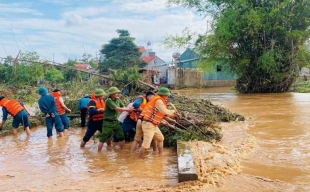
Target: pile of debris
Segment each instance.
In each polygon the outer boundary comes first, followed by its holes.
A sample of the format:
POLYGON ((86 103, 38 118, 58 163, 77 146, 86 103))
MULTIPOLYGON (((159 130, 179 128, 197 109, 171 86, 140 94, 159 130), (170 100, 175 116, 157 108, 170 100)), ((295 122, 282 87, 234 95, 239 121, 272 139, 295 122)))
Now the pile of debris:
MULTIPOLYGON (((160 128, 163 133, 165 137, 165 146, 170 147, 176 147, 176 141, 179 140, 187 141, 192 140, 206 141, 211 142, 216 140, 217 141, 222 138, 222 131, 219 125, 220 122, 241 121, 245 120, 244 116, 234 113, 222 107, 212 104, 210 101, 202 99, 195 99, 180 95, 172 94, 168 99, 169 109, 175 109, 182 115, 182 119, 177 119, 177 123, 174 125, 165 124, 161 124, 160 128)), ((65 103, 69 108, 74 109, 72 113, 78 113, 77 110, 78 100, 72 100, 65 103)), ((125 105, 126 105, 135 100, 136 96, 122 96, 121 99, 125 105)), ((140 95, 144 95, 143 93, 140 95)))
POLYGON ((161 130, 165 136, 165 146, 173 147, 175 148, 177 144, 177 140, 187 141, 191 140, 195 140, 211 142, 220 140, 222 137, 221 128, 219 125, 220 122, 241 121, 245 120, 244 116, 234 113, 222 107, 212 104, 210 101, 202 99, 195 99, 184 96, 178 95, 173 95, 167 100, 172 109, 176 109, 182 116, 182 118, 177 120, 175 127, 178 129, 167 129, 166 126, 161 126, 161 130))

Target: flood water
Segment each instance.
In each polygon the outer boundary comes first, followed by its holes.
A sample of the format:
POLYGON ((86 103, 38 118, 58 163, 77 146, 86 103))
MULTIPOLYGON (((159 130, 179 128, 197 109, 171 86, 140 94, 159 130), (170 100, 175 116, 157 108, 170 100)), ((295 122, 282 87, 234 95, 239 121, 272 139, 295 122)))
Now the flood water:
POLYGON ((165 149, 163 156, 153 155, 152 151, 146 152, 146 160, 140 160, 133 154, 129 153, 130 144, 127 143, 124 150, 114 149, 104 149, 102 153, 97 152, 97 144, 92 139, 87 143, 85 149, 80 149, 79 144, 85 132, 78 128, 69 130, 69 137, 47 139, 45 128, 34 128, 30 138, 26 137, 25 133, 19 133, 18 137, 7 136, 1 137, 0 154, 0 191, 60 191, 64 190, 68 191, 117 191, 123 189, 137 188, 139 182, 144 182, 138 188, 142 189, 147 186, 147 182, 155 184, 159 183, 162 185, 172 185, 177 183, 177 162, 176 153, 169 149, 165 149))
MULTIPOLYGON (((248 95, 242 94, 236 94, 226 88, 202 90, 193 92, 183 91, 179 91, 180 94, 211 100, 215 104, 222 106, 233 112, 241 114, 245 116, 249 125, 245 131, 256 139, 256 145, 241 163, 242 169, 241 175, 247 175, 265 181, 265 183, 275 183, 274 188, 269 191, 310 191, 310 98, 310 94, 306 93, 257 94, 252 94, 248 95)), ((251 189, 257 191, 268 191, 268 188, 262 188, 258 181, 256 186, 255 180, 251 179, 233 177, 224 182, 225 188, 240 189, 237 191, 250 191, 246 189, 251 189)))
MULTIPOLYGON (((7 136, 1 137, 0 154, 0 191, 58 191, 62 190, 77 191, 141 191, 150 190, 160 191, 161 188, 173 186, 177 183, 177 176, 176 153, 166 148, 163 156, 158 156, 149 151, 146 160, 138 160, 135 155, 129 155, 129 143, 124 150, 113 149, 105 150, 101 153, 96 153, 97 145, 92 140, 87 144, 85 149, 80 149, 79 144, 84 133, 81 129, 71 129, 67 138, 46 139, 46 128, 35 128, 30 138, 26 137, 25 133, 19 133, 18 137, 7 136)), ((244 131, 255 138, 256 143, 252 150, 241 160, 241 174, 231 176, 222 180, 219 188, 210 190, 219 191, 310 191, 310 94, 300 93, 265 94, 254 94, 246 95, 234 93, 225 87, 216 89, 175 91, 181 94, 207 99, 234 112, 241 114, 246 117, 248 126, 244 131)))

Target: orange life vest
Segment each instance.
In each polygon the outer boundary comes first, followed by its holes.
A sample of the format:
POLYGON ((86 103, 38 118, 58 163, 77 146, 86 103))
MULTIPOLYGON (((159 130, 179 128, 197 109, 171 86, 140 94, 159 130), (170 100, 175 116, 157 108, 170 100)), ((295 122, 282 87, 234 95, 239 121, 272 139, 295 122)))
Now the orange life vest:
POLYGON ((10 100, 6 98, 3 98, 0 103, 0 106, 5 107, 9 114, 13 116, 15 116, 21 111, 25 109, 19 102, 20 101, 14 100, 10 100))
MULTIPOLYGON (((130 113, 130 117, 129 115, 130 119, 131 119, 135 121, 137 121, 140 117, 141 119, 140 112, 137 112, 133 111, 130 113)), ((147 99, 143 96, 138 96, 136 100, 140 99, 141 97, 142 99, 142 103, 140 104, 140 108, 143 110, 145 107, 147 103, 147 99)))
POLYGON ((143 120, 146 121, 148 121, 154 124, 154 125, 158 125, 162 120, 165 115, 158 110, 155 106, 156 101, 160 99, 161 100, 163 101, 165 106, 168 107, 167 103, 163 98, 158 95, 155 95, 154 99, 153 99, 149 102, 147 104, 141 114, 142 117, 143 115, 143 120))
POLYGON ((52 95, 55 99, 57 111, 58 111, 59 115, 61 115, 65 113, 65 109, 64 108, 61 104, 60 99, 61 95, 60 92, 52 92, 52 95))
MULTIPOLYGON (((88 104, 87 109, 88 111, 89 107, 89 103, 92 101, 94 101, 96 104, 96 109, 103 108, 105 108, 105 102, 102 100, 98 101, 95 97, 93 93, 91 96, 91 98, 88 104)), ((99 113, 92 115, 93 116, 88 115, 88 118, 94 121, 96 121, 103 120, 104 114, 105 113, 99 113)))

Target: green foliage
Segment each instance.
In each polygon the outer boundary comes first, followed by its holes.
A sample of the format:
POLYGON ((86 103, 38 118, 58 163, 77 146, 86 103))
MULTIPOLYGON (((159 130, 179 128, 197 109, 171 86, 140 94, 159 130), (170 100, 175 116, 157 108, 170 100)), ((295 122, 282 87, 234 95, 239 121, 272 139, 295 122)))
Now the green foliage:
POLYGON ((38 54, 35 52, 24 52, 26 53, 21 53, 19 59, 19 64, 22 65, 32 65, 32 62, 38 62, 40 58, 38 54))
POLYGON ((224 0, 210 0, 206 1, 194 0, 168 0, 168 5, 178 4, 187 8, 193 8, 203 15, 211 14, 213 18, 212 33, 198 35, 195 47, 200 53, 200 64, 205 67, 220 64, 231 73, 237 75, 237 90, 242 93, 263 92, 286 92, 298 76, 301 67, 309 65, 310 59, 309 51, 305 45, 310 36, 310 1, 306 0, 297 1, 285 0, 271 0, 267 1, 245 0, 230 1, 224 0))
POLYGON ((19 65, 17 66, 16 79, 16 85, 20 86, 27 85, 35 85, 37 82, 39 78, 43 77, 43 68, 40 64, 36 63, 29 63, 26 65, 19 65))
POLYGON ((147 64, 141 59, 141 53, 139 52, 139 48, 134 43, 134 38, 130 36, 129 32, 126 30, 117 30, 119 36, 120 37, 111 39, 108 44, 103 45, 101 50, 100 52, 106 57, 103 61, 99 63, 99 67, 97 68, 101 71, 99 72, 104 72, 108 70, 109 68, 114 69, 126 69, 128 68, 137 66, 138 67, 143 67, 147 64))
POLYGON ((77 99, 83 97, 86 93, 89 94, 90 94, 95 91, 95 89, 99 88, 104 88, 104 86, 99 84, 100 80, 101 80, 100 77, 94 76, 92 76, 88 81, 84 82, 74 82, 76 83, 68 82, 64 83, 60 85, 60 89, 67 90, 69 92, 63 91, 63 95, 71 97, 69 98, 71 99, 77 99))
POLYGON ((112 74, 112 80, 115 86, 120 87, 126 88, 128 92, 128 95, 137 94, 135 93, 140 92, 136 90, 139 88, 139 79, 140 81, 143 77, 143 74, 139 72, 137 67, 132 67, 125 70, 117 70, 113 73, 112 74))
POLYGON ((31 104, 36 102, 37 100, 37 95, 36 91, 33 91, 25 89, 21 89, 19 90, 18 90, 16 94, 13 95, 9 98, 13 99, 16 99, 25 103, 31 104))
POLYGON ((77 62, 76 58, 75 60, 69 59, 68 59, 67 63, 64 64, 65 66, 74 67, 74 64, 78 63, 77 62))
POLYGON ((192 46, 192 41, 196 39, 197 32, 191 32, 189 28, 185 28, 182 32, 182 34, 180 35, 172 35, 166 34, 162 43, 166 48, 172 48, 176 47, 179 48, 184 47, 188 47, 192 46))
POLYGON ((64 67, 66 67, 62 69, 63 73, 63 75, 65 82, 71 82, 76 81, 81 78, 81 72, 77 70, 75 70, 74 64, 78 61, 74 60, 71 60, 69 59, 67 63, 63 64, 64 67))
POLYGON ((310 81, 304 81, 300 82, 297 82, 292 85, 291 90, 292 91, 300 93, 310 93, 310 81))
POLYGON ((27 53, 22 53, 20 54, 20 58, 14 65, 14 61, 13 58, 9 56, 5 61, 0 67, 1 77, 2 82, 13 85, 17 87, 21 87, 25 85, 34 85, 37 83, 38 79, 42 78, 44 73, 43 67, 38 63, 39 59, 39 57, 36 52, 25 52, 27 53))
POLYGON ((45 79, 48 81, 49 81, 55 85, 58 83, 59 83, 64 80, 64 77, 61 71, 58 70, 54 67, 52 67, 52 68, 46 71, 45 75, 45 79))
POLYGON ((6 73, 8 66, 4 65, 0 65, 0 83, 5 83, 6 79, 6 73))

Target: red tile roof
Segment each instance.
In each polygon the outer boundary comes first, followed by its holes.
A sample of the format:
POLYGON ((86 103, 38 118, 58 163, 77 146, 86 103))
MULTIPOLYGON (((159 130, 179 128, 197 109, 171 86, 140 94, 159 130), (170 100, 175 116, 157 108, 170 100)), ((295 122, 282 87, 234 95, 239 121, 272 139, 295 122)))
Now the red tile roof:
POLYGON ((139 51, 142 53, 146 52, 146 50, 144 46, 139 46, 139 51))
POLYGON ((77 63, 79 64, 74 64, 74 66, 80 69, 88 69, 92 67, 87 63, 77 63))
POLYGON ((144 61, 147 63, 149 63, 153 60, 154 60, 156 56, 143 56, 142 59, 144 61))

